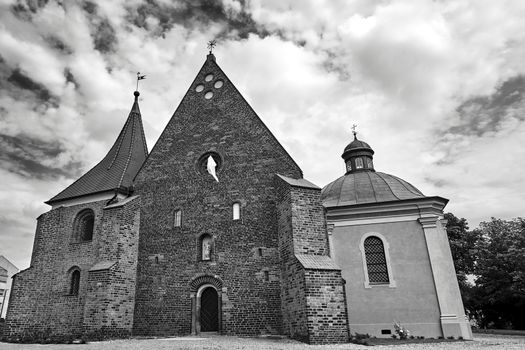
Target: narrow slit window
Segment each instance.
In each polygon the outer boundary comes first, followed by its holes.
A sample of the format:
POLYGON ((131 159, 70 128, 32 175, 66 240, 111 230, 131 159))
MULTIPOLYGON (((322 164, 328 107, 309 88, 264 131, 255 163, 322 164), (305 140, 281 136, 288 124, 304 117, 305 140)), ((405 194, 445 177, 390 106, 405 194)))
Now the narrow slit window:
POLYGON ((181 227, 182 223, 182 211, 179 209, 174 212, 174 227, 181 227))
POLYGON ((240 218, 240 203, 234 203, 233 206, 233 220, 239 220, 240 218))
POLYGON ((79 270, 75 270, 71 273, 70 288, 69 294, 72 295, 78 295, 79 291, 80 281, 80 272, 79 270))

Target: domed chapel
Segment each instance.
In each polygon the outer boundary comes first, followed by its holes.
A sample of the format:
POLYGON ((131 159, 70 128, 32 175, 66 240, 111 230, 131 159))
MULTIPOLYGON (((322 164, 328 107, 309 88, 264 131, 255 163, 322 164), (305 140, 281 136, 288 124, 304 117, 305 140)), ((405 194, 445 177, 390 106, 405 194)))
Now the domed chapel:
POLYGON ((30 268, 15 274, 4 335, 13 338, 41 333, 117 337, 140 336, 169 336, 213 332, 234 335, 283 335, 312 344, 348 342, 350 333, 366 333, 379 337, 389 337, 395 332, 394 323, 399 322, 415 336, 473 338, 465 316, 443 220, 444 197, 423 195, 417 188, 397 177, 374 170, 373 149, 354 134, 354 140, 342 152, 347 172, 322 189, 302 177, 303 173, 221 69, 211 51, 152 150, 148 153, 136 90, 129 117, 106 156, 88 172, 45 203, 52 209, 38 217, 30 268))

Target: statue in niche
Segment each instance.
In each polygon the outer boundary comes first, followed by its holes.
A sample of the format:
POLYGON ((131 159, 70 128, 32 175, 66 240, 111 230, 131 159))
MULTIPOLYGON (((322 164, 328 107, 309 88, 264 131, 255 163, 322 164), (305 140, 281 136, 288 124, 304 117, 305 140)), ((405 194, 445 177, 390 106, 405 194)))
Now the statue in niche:
POLYGON ((202 240, 202 260, 210 260, 211 258, 211 237, 209 236, 205 236, 202 240))

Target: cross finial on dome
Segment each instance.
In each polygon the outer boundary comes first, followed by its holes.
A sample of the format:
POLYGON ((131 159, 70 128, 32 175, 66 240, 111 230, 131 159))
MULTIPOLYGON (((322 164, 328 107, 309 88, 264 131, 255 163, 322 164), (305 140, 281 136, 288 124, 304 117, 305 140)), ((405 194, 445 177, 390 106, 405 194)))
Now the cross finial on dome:
POLYGON ((357 139, 357 130, 356 132, 357 125, 355 124, 354 123, 351 129, 352 129, 353 136, 354 134, 354 139, 357 139))
POLYGON ((209 53, 212 54, 213 48, 217 45, 217 41, 214 39, 209 41, 208 40, 207 47, 209 49, 209 53))

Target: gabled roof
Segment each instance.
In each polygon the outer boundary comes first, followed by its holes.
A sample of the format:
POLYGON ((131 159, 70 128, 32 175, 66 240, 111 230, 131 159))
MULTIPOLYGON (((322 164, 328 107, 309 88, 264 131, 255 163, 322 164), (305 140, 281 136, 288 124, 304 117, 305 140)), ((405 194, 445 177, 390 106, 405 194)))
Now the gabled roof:
POLYGON ((133 179, 147 157, 148 153, 138 101, 139 91, 134 92, 135 99, 132 108, 126 121, 117 139, 105 157, 95 166, 71 185, 45 203, 49 204, 96 193, 116 190, 121 190, 131 186, 133 179))

